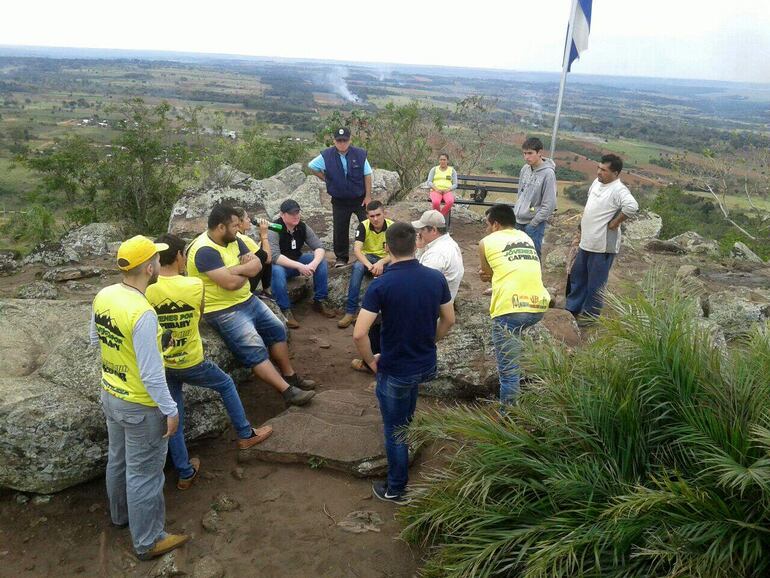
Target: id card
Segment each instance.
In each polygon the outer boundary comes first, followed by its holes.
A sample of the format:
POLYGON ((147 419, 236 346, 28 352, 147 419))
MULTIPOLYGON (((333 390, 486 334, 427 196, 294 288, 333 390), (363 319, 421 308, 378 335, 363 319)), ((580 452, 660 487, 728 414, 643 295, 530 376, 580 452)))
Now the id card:
POLYGON ((296 251, 297 247, 296 239, 292 239, 291 242, 291 249, 296 251))

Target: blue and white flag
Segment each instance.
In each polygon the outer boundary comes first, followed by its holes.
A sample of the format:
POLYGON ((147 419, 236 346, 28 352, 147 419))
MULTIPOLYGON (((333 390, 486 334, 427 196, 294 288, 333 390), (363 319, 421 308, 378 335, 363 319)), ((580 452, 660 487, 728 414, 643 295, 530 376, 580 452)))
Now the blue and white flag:
POLYGON ((571 66, 574 60, 579 58, 582 53, 588 48, 588 40, 590 31, 592 0, 577 0, 575 7, 574 21, 572 31, 572 38, 566 40, 571 43, 567 71, 571 71, 571 66))

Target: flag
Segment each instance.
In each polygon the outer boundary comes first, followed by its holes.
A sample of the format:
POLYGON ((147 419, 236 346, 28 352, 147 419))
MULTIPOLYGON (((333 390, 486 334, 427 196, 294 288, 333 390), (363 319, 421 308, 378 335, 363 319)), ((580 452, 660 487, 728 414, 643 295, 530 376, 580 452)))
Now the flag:
POLYGON ((567 71, 571 71, 571 66, 574 60, 579 58, 582 52, 588 48, 588 39, 590 31, 592 0, 577 0, 575 7, 574 21, 572 29, 572 38, 566 40, 571 43, 568 61, 567 71))

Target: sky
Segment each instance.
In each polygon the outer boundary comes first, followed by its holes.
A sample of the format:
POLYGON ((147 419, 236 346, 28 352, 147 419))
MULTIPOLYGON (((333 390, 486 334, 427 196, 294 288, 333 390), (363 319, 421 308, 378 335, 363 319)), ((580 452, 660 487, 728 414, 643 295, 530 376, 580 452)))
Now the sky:
MULTIPOLYGON (((5 3, 0 16, 0 45, 48 46, 176 51, 388 63, 419 64, 559 72, 571 0, 496 0, 451 1, 391 0, 384 2, 310 2, 306 0, 232 1, 135 0, 131 3, 100 0, 29 0, 5 3)), ((770 83, 770 1, 761 0, 594 0, 589 48, 573 66, 574 73, 720 80, 770 83)))

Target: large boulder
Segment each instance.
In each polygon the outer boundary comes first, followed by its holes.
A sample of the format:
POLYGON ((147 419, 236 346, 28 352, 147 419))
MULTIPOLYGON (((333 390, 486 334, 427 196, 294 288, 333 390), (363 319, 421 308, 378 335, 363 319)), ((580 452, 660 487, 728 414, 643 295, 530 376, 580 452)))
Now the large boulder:
POLYGON ((36 245, 31 251, 22 261, 22 265, 42 264, 50 267, 54 267, 78 262, 80 258, 74 249, 59 242, 46 242, 36 245))
POLYGON ((719 245, 717 241, 705 238, 693 231, 687 231, 668 240, 678 245, 687 253, 716 257, 719 255, 719 245))
POLYGON ((59 292, 56 286, 52 283, 48 281, 36 281, 20 287, 17 292, 17 297, 21 299, 48 299, 52 300, 59 298, 59 292))
POLYGON ((395 199, 401 188, 400 178, 397 172, 380 169, 373 169, 372 180, 372 198, 387 204, 395 199))
POLYGON ((731 254, 734 258, 739 259, 753 263, 762 265, 765 262, 745 244, 739 241, 736 241, 731 250, 731 254))
POLYGON ((72 250, 79 256, 79 260, 84 257, 105 255, 110 253, 112 243, 118 243, 124 240, 125 230, 121 224, 115 223, 92 223, 68 232, 61 240, 61 245, 72 250))
POLYGON ((0 250, 0 275, 8 275, 14 273, 20 266, 19 257, 19 253, 15 251, 2 249, 4 250, 0 250))
MULTIPOLYGON (((90 310, 89 303, 68 302, 65 308, 60 301, 26 300, 0 300, 0 486, 25 491, 44 493, 55 492, 102 474, 106 460, 106 428, 99 400, 100 365, 98 348, 90 347, 88 338, 90 310)), ((185 429, 186 439, 194 439, 219 433, 227 427, 228 419, 218 395, 208 390, 186 387, 187 416, 185 429)), ((227 370, 235 366, 234 361, 219 337, 206 328, 204 335, 207 353, 227 370)))
POLYGON ((710 294, 702 300, 703 309, 705 316, 722 330, 724 337, 728 340, 743 336, 751 330, 757 323, 762 322, 770 318, 770 293, 759 289, 750 289, 743 287, 735 287, 730 289, 710 294))
POLYGON ((623 238, 627 241, 637 241, 658 238, 663 226, 662 219, 659 215, 653 212, 645 211, 641 211, 632 219, 624 224, 624 233, 623 238))

